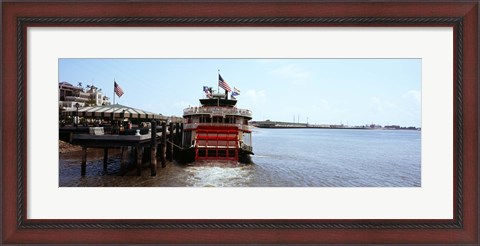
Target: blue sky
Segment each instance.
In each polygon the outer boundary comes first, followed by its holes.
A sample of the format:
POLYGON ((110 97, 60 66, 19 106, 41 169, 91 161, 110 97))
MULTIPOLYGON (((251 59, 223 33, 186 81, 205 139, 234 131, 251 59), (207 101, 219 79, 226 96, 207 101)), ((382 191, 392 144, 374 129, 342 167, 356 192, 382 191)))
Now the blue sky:
POLYGON ((253 120, 293 121, 308 122, 314 124, 338 124, 361 125, 374 123, 384 125, 421 126, 421 59, 59 59, 59 82, 66 81, 76 85, 81 81, 84 86, 92 84, 101 89, 111 98, 113 97, 113 84, 114 78, 126 93, 120 98, 116 97, 115 102, 121 104, 165 115, 181 116, 184 108, 199 105, 198 99, 203 97, 203 85, 210 86, 216 90, 218 83, 218 68, 225 81, 241 90, 236 107, 253 110, 253 120))

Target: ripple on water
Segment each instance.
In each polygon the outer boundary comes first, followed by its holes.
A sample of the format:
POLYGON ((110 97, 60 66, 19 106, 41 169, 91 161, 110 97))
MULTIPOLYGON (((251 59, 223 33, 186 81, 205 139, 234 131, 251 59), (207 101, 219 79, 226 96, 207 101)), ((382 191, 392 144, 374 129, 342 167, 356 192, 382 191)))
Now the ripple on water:
POLYGON ((193 187, 413 187, 421 186, 421 132, 410 131, 325 130, 319 129, 256 129, 253 136, 255 154, 252 158, 255 164, 246 165, 230 161, 203 161, 184 166, 171 161, 162 169, 158 161, 157 176, 151 178, 148 164, 142 170, 142 176, 136 176, 135 168, 122 176, 120 172, 120 150, 109 150, 108 173, 103 173, 103 153, 102 149, 89 151, 86 177, 80 177, 81 152, 75 152, 60 154, 59 183, 61 187, 193 187))
POLYGON ((250 177, 252 174, 252 169, 247 165, 234 162, 206 161, 198 162, 193 165, 186 167, 185 171, 189 174, 187 182, 188 183, 195 187, 237 187, 248 186, 250 177))

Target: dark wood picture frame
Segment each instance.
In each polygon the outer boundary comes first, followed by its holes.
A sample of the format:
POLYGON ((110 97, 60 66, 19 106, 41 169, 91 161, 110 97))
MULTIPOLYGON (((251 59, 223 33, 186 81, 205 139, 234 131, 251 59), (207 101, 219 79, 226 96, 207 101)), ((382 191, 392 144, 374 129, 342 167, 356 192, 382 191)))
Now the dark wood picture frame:
POLYGON ((478 154, 479 86, 478 19, 479 1, 448 2, 444 1, 410 2, 292 2, 237 2, 233 3, 211 2, 145 3, 135 2, 89 2, 79 3, 57 2, 22 2, 2 2, 2 80, 1 85, 2 131, 1 136, 2 184, 2 243, 45 243, 247 243, 388 243, 479 244, 478 232, 479 210, 478 154), (26 163, 28 152, 27 145, 26 78, 27 64, 26 29, 32 26, 290 26, 449 26, 454 28, 454 76, 453 80, 454 102, 454 144, 454 172, 454 218, 450 220, 221 220, 34 220, 27 218, 27 190, 26 163))

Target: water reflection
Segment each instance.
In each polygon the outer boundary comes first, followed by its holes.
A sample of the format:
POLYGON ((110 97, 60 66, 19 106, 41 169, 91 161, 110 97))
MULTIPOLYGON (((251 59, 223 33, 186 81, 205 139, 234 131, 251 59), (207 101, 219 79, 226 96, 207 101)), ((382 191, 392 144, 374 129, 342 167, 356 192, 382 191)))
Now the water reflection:
POLYGON ((60 154, 60 186, 75 187, 229 187, 419 187, 421 183, 421 131, 330 130, 256 129, 254 133, 254 141, 255 155, 251 157, 255 164, 248 165, 225 161, 204 161, 186 165, 180 165, 175 162, 168 162, 165 168, 158 167, 156 176, 151 178, 148 163, 143 167, 142 176, 137 176, 135 168, 122 175, 120 171, 120 149, 109 151, 110 156, 107 173, 103 172, 103 150, 89 150, 86 177, 80 177, 81 152, 75 152, 60 154))
POLYGON ((109 151, 110 156, 108 160, 108 168, 106 174, 103 169, 103 150, 89 150, 87 161, 87 175, 83 177, 80 176, 80 168, 81 152, 75 152, 60 154, 60 187, 75 187, 111 187, 173 187, 228 187, 249 186, 249 181, 254 169, 252 165, 247 165, 230 161, 204 161, 193 163, 189 165, 182 165, 175 162, 168 162, 165 168, 158 167, 156 177, 150 177, 150 168, 148 163, 144 164, 142 171, 142 176, 137 176, 135 167, 130 166, 128 171, 122 174, 120 171, 121 154, 120 150, 109 151))

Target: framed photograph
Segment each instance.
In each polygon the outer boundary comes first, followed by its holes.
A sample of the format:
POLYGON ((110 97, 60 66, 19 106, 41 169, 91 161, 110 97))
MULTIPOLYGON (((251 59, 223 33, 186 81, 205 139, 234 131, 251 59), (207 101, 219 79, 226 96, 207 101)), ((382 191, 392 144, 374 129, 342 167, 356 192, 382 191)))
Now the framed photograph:
POLYGON ((478 244, 478 173, 478 77, 478 1, 376 2, 207 2, 22 2, 2 2, 2 169, 2 242, 7 244, 60 243, 102 244, 137 243, 212 243, 352 244, 385 243, 478 244), (186 155, 203 165, 177 165, 186 155), (234 163, 228 166, 212 164, 211 159, 224 159, 234 163), (129 173, 123 168, 124 156, 136 170, 129 173), (254 164, 239 164, 251 157, 254 164), (79 151, 69 155, 69 148, 79 151), (101 148, 92 154, 90 148, 101 148))

